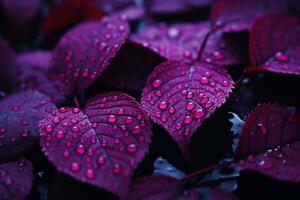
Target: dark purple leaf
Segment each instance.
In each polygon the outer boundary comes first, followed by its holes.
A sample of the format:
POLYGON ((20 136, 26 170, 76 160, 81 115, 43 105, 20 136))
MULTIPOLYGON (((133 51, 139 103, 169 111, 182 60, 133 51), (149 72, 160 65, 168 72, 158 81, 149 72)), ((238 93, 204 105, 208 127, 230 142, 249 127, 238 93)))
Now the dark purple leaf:
POLYGON ((275 13, 271 13, 261 18, 256 21, 251 29, 250 34, 250 59, 252 66, 265 70, 278 73, 291 74, 295 74, 300 75, 300 59, 299 55, 300 51, 300 17, 295 16, 284 13, 276 12, 275 13))
POLYGON ((181 181, 171 177, 163 176, 152 176, 150 177, 144 177, 137 180, 133 183, 131 187, 131 191, 130 200, 163 200, 167 199, 178 200, 199 200, 199 195, 196 189, 192 188, 186 189, 181 181))
POLYGON ((44 153, 53 164, 61 171, 79 180, 105 189, 122 197, 127 193, 131 177, 138 164, 148 151, 148 146, 151 140, 151 132, 150 125, 147 118, 144 113, 140 110, 139 105, 133 98, 122 93, 112 92, 96 96, 87 102, 85 108, 81 110, 77 108, 61 108, 57 114, 44 120, 40 127, 41 139, 41 145, 44 153))
POLYGON ((214 5, 211 12, 210 19, 218 26, 222 26, 222 30, 225 32, 237 32, 242 31, 249 30, 254 21, 254 20, 270 11, 275 10, 288 10, 288 0, 218 0, 214 5))
POLYGON ((55 81, 60 91, 69 95, 80 93, 90 85, 110 63, 113 58, 124 43, 129 33, 129 29, 127 21, 116 17, 112 18, 105 18, 100 22, 90 22, 79 25, 71 30, 64 36, 62 38, 54 50, 53 61, 53 67, 50 71, 52 80, 55 81))
POLYGON ((0 192, 1 200, 21 200, 26 199, 26 198, 30 193, 30 192, 32 185, 33 177, 33 173, 32 164, 28 161, 22 158, 15 162, 8 162, 0 165, 0 192))
POLYGON ((26 90, 30 89, 37 90, 43 93, 52 98, 54 102, 58 103, 64 100, 64 95, 60 92, 58 90, 55 85, 48 77, 47 72, 50 68, 52 57, 52 53, 47 51, 36 51, 22 54, 17 57, 18 68, 19 72, 18 83, 20 90, 26 90))
POLYGON ((249 155, 247 159, 241 161, 235 164, 240 168, 253 170, 280 180, 296 182, 300 183, 300 175, 299 171, 300 157, 299 151, 300 147, 299 135, 300 125, 300 114, 292 107, 281 106, 274 104, 261 104, 253 111, 252 111, 246 119, 243 131, 240 136, 240 141, 234 157, 239 158, 249 155))
POLYGON ((219 66, 210 63, 200 62, 193 64, 182 62, 172 61, 168 61, 158 65, 148 78, 146 85, 143 91, 141 103, 143 108, 154 121, 164 127, 179 145, 185 155, 188 156, 188 151, 190 138, 196 130, 202 123, 206 119, 219 107, 224 103, 231 92, 234 84, 231 78, 227 73, 225 69, 219 66))
POLYGON ((39 124, 39 121, 56 110, 55 106, 48 97, 36 91, 27 91, 25 92, 20 92, 11 96, 6 97, 0 101, 0 155, 0 159, 7 158, 18 155, 27 150, 37 143, 39 134, 38 128, 39 124))
POLYGON ((202 55, 202 59, 211 62, 215 62, 224 65, 240 64, 243 60, 242 49, 237 47, 230 38, 224 36, 221 31, 212 31, 211 23, 205 22, 204 23, 192 24, 185 24, 167 25, 163 24, 156 26, 151 26, 132 36, 132 40, 142 45, 147 48, 149 48, 161 56, 170 60, 196 60, 202 45, 206 36, 211 33, 203 50, 202 55))
POLYGON ((216 0, 152 0, 150 4, 150 11, 156 14, 166 14, 182 12, 189 11, 193 9, 204 7, 208 6, 214 2, 216 0))
POLYGON ((207 199, 208 200, 238 200, 238 199, 235 195, 225 191, 217 187, 216 187, 214 188, 213 188, 207 199))

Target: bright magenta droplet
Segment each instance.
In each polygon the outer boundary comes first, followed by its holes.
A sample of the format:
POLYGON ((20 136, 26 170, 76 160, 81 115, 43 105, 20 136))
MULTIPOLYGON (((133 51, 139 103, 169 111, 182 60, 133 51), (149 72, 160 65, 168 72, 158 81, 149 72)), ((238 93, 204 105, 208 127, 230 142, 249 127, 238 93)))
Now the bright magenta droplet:
POLYGON ((188 117, 187 115, 184 119, 184 123, 187 124, 191 123, 192 121, 192 117, 188 115, 188 117))
POLYGON ((113 167, 113 173, 117 174, 121 172, 121 166, 119 164, 115 164, 113 167))
POLYGON ((106 160, 107 159, 103 156, 99 156, 98 161, 99 164, 101 165, 105 164, 106 160))
POLYGON ((56 134, 56 138, 58 139, 62 139, 64 136, 64 132, 60 130, 60 132, 59 130, 56 134))
POLYGON ((88 169, 86 172, 86 177, 89 179, 94 179, 95 175, 93 170, 92 169, 88 169))
POLYGON ((168 103, 165 101, 163 101, 159 103, 159 107, 161 110, 165 110, 168 106, 168 103))
POLYGON ((162 83, 163 82, 159 79, 157 79, 153 81, 152 86, 156 88, 160 87, 160 86, 162 83))
POLYGON ((205 114, 205 111, 201 108, 197 109, 193 112, 193 114, 194 118, 199 119, 203 118, 205 114))
POLYGON ((78 163, 75 162, 71 164, 71 169, 74 173, 75 172, 79 171, 80 167, 78 163))
POLYGON ((49 133, 53 131, 51 130, 53 130, 51 125, 47 125, 45 129, 46 132, 49 133))
POLYGON ((127 151, 131 153, 135 153, 137 150, 137 148, 135 144, 131 144, 127 147, 127 151))
POLYGON ((76 150, 78 154, 83 154, 85 151, 85 149, 83 145, 82 144, 78 145, 78 146, 76 150))
POLYGON ((280 62, 284 62, 288 61, 289 57, 281 52, 277 52, 275 56, 275 59, 280 62))
POLYGON ((200 81, 202 84, 208 84, 208 78, 204 76, 204 77, 201 78, 200 81))
POLYGON ((79 128, 77 126, 73 126, 71 130, 74 134, 75 133, 79 132, 79 128))
POLYGON ((141 129, 139 125, 135 126, 134 126, 132 130, 132 133, 135 134, 139 134, 141 131, 141 129))
POLYGON ((186 107, 187 111, 188 109, 189 111, 194 109, 196 105, 192 102, 189 102, 186 107))
POLYGON ((109 123, 113 123, 116 122, 117 119, 115 115, 109 115, 107 120, 108 120, 109 123))

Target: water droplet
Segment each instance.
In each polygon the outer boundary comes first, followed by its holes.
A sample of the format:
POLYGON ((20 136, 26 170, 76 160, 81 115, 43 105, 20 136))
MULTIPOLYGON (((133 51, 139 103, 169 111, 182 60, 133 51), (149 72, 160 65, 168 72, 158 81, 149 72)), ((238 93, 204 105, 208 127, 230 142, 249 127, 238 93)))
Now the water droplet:
POLYGON ((77 150, 76 148, 77 153, 82 155, 85 151, 85 149, 83 145, 81 143, 79 146, 78 144, 77 150))
POLYGON ((159 90, 155 92, 155 94, 157 97, 161 97, 162 95, 161 91, 159 90))
POLYGON ((125 123, 128 124, 132 123, 133 122, 133 118, 129 116, 129 117, 126 118, 125 123))
POLYGON ((184 56, 187 58, 191 58, 192 57, 192 53, 188 50, 185 50, 184 52, 184 56))
POLYGON ((205 111, 201 108, 197 108, 199 109, 196 109, 193 113, 194 118, 199 119, 203 118, 205 114, 205 111))
POLYGON ((64 136, 64 132, 60 130, 60 132, 59 130, 56 134, 56 138, 58 139, 62 139, 64 136))
POLYGON ((30 135, 30 131, 26 130, 24 130, 21 134, 22 137, 25 138, 29 136, 30 135))
POLYGON ((61 113, 65 113, 66 111, 67 110, 63 107, 59 109, 60 114, 61 113))
POLYGON ((80 112, 80 109, 78 108, 75 108, 71 111, 75 114, 80 112))
POLYGON ((161 87, 160 86, 162 83, 163 82, 159 79, 157 79, 153 81, 152 86, 155 88, 161 87))
POLYGON ((229 82, 225 80, 222 82, 222 86, 227 87, 229 86, 229 82))
POLYGON ((115 115, 109 115, 107 120, 109 123, 113 123, 116 122, 117 119, 115 115))
POLYGON ((275 59, 280 62, 284 62, 288 61, 289 57, 281 52, 277 52, 275 56, 275 59))
POLYGON ((4 127, 0 127, 0 132, 3 133, 7 131, 8 130, 4 127))
POLYGON ((117 174, 121 172, 121 166, 118 164, 114 164, 113 169, 113 173, 117 174))
POLYGON ((73 126, 71 130, 73 133, 78 133, 79 132, 79 128, 77 126, 73 126))
POLYGON ((120 108, 118 111, 119 116, 120 115, 123 115, 125 112, 123 108, 120 108))
POLYGON ((258 128, 259 126, 260 131, 262 134, 266 134, 267 132, 266 127, 262 124, 257 124, 258 128))
POLYGON ((174 107, 170 107, 168 111, 170 114, 176 113, 174 112, 176 111, 174 107))
POLYGON ((51 125, 47 125, 45 128, 45 130, 47 133, 51 133, 52 131, 53 130, 51 125))
POLYGON ((139 125, 137 125, 133 127, 132 132, 134 134, 139 134, 141 131, 141 129, 139 125))
POLYGON ((191 91, 187 93, 186 98, 189 99, 193 98, 193 91, 192 93, 191 91))
POLYGON ((181 123, 177 123, 175 127, 176 130, 180 130, 182 127, 181 123))
POLYGON ((80 167, 78 163, 75 162, 71 164, 71 169, 74 173, 75 172, 79 171, 80 167))
POLYGON ((86 177, 89 179, 94 179, 95 175, 93 170, 92 169, 88 169, 86 172, 86 177))
POLYGON ((266 170, 270 169, 274 167, 274 165, 273 161, 269 160, 263 160, 259 162, 258 165, 261 169, 266 169, 266 170))
POLYGON ((54 124, 58 124, 60 121, 61 120, 57 117, 54 117, 52 121, 54 124))
POLYGON ((187 124, 191 123, 192 121, 192 117, 188 115, 184 118, 184 123, 187 124))
POLYGON ((192 102, 189 102, 186 107, 186 109, 190 111, 194 109, 196 105, 192 102))
POLYGON ((222 52, 218 51, 214 51, 213 54, 214 60, 219 61, 220 61, 224 60, 224 54, 222 52))
POLYGON ((201 78, 200 81, 202 84, 208 84, 208 78, 204 76, 204 77, 201 78))
POLYGON ((161 110, 165 110, 168 106, 168 103, 165 101, 163 101, 159 103, 159 107, 161 110))
POLYGON ((137 150, 137 148, 135 144, 131 144, 127 147, 127 151, 130 153, 135 153, 137 150))
POLYGON ((170 28, 168 31, 168 36, 172 38, 174 38, 178 36, 179 34, 179 30, 178 29, 173 27, 174 28, 170 28))
POLYGON ((25 126, 29 124, 28 120, 26 119, 21 119, 20 124, 21 122, 21 125, 25 126))
POLYGON ((99 164, 101 165, 105 164, 106 160, 107 159, 103 156, 99 156, 98 161, 99 164))
POLYGON ((92 128, 95 128, 99 125, 97 123, 92 123, 92 128))
POLYGON ((63 153, 63 157, 65 158, 69 157, 70 154, 68 150, 65 150, 63 153))

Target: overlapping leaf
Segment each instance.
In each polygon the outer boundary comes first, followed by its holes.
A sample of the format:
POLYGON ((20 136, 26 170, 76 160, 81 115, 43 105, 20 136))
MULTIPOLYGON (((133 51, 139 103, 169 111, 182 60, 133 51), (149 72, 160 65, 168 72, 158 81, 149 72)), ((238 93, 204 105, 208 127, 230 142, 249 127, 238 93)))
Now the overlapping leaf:
POLYGON ((88 100, 83 110, 76 108, 62 108, 54 115, 43 120, 40 127, 41 139, 41 145, 44 153, 53 164, 61 171, 79 180, 105 189, 122 197, 127 193, 131 177, 138 164, 148 151, 148 146, 151 139, 151 132, 150 125, 146 117, 139 107, 138 103, 132 98, 122 93, 113 92, 100 95, 88 100))
POLYGON ((80 93, 92 83, 109 64, 118 51, 124 43, 129 33, 129 29, 127 21, 120 18, 111 17, 113 18, 105 18, 100 22, 91 22, 82 24, 69 31, 60 41, 54 50, 53 61, 53 66, 50 71, 51 78, 57 85, 60 91, 70 95, 80 93))
POLYGON ((52 103, 48 97, 36 91, 28 91, 24 92, 20 92, 5 98, 0 102, 0 159, 7 158, 18 155, 27 150, 31 148, 37 142, 38 138, 38 129, 39 121, 48 115, 52 114, 56 109, 55 105, 52 103))
POLYGON ((30 193, 30 192, 32 186, 33 178, 33 173, 32 164, 28 161, 22 158, 18 160, 19 161, 5 163, 0 165, 0 195, 2 200, 19 200, 26 199, 26 198, 30 193))
POLYGON ((185 155, 189 155, 188 151, 190 138, 199 126, 219 107, 224 103, 231 92, 234 84, 231 78, 223 68, 215 64, 200 62, 192 64, 184 62, 168 61, 158 65, 149 76, 142 94, 142 107, 153 120, 165 128, 179 145, 185 155))
POLYGON ((299 55, 300 51, 300 17, 298 16, 288 14, 279 12, 274 12, 276 13, 271 13, 261 18, 256 21, 251 29, 250 36, 250 60, 253 67, 260 67, 256 69, 259 69, 278 73, 291 74, 295 74, 300 75, 300 59, 299 55))
POLYGON ((299 169, 300 158, 299 154, 300 142, 300 114, 292 107, 281 106, 274 104, 262 104, 249 114, 245 121, 244 128, 240 136, 240 139, 235 156, 239 158, 249 155, 247 159, 239 161, 236 165, 241 168, 253 170, 269 176, 276 179, 287 181, 300 182, 299 169))

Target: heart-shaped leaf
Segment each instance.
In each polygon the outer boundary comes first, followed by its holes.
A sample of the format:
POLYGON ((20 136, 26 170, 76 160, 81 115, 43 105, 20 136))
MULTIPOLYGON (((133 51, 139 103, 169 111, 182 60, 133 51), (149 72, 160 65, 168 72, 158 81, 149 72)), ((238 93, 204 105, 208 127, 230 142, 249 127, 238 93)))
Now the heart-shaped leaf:
POLYGON ((144 177, 137 180, 132 184, 131 189, 131 195, 129 199, 132 200, 162 200, 166 199, 187 200, 197 200, 199 199, 199 195, 196 189, 197 188, 192 188, 186 189, 184 186, 183 182, 174 178, 165 176, 153 176, 149 177, 144 177))
POLYGON ((55 106, 48 97, 36 91, 27 91, 25 92, 20 92, 13 95, 5 97, 4 99, 0 101, 0 145, 0 159, 7 158, 18 155, 32 147, 38 141, 39 131, 38 132, 39 121, 56 110, 55 106))
POLYGON ((50 10, 48 15, 45 20, 43 26, 43 30, 46 35, 48 35, 62 32, 71 26, 79 22, 90 20, 96 20, 101 19, 104 15, 104 13, 97 6, 92 0, 74 0, 70 1, 64 1, 54 7, 50 10))
POLYGON ((17 200, 26 199, 26 198, 30 193, 30 192, 32 185, 33 177, 33 173, 32 164, 28 161, 22 158, 18 160, 19 161, 5 163, 0 165, 0 195, 2 200, 17 200))
POLYGON ((165 128, 173 138, 179 145, 185 155, 188 155, 189 142, 192 135, 201 124, 206 119, 219 107, 224 103, 231 92, 234 84, 230 76, 225 69, 215 64, 200 62, 193 64, 184 62, 168 61, 157 66, 153 72, 149 76, 142 94, 142 107, 153 120, 165 128))
POLYGON ((129 33, 129 27, 127 21, 119 18, 112 17, 110 18, 103 18, 101 22, 91 22, 82 24, 69 31, 60 41, 56 47, 53 54, 53 66, 50 71, 50 77, 57 85, 60 90, 69 95, 80 93, 90 85, 110 63, 113 57, 114 57, 125 41, 129 33))
POLYGON ((252 111, 246 119, 245 122, 244 128, 240 136, 240 141, 234 157, 239 158, 249 155, 247 159, 239 161, 236 165, 241 168, 253 170, 269 176, 276 179, 295 182, 300 182, 300 175, 299 170, 300 156, 299 152, 300 144, 300 113, 296 111, 293 107, 280 106, 275 104, 262 104, 252 111))
POLYGON ((112 92, 96 96, 88 101, 83 110, 76 108, 62 108, 53 116, 46 118, 41 124, 40 128, 42 149, 44 153, 53 164, 61 171, 79 180, 105 189, 122 197, 127 193, 131 177, 138 164, 148 151, 148 146, 151 139, 151 128, 146 116, 140 109, 138 104, 133 98, 122 93, 112 92))
POLYGON ((47 74, 47 70, 49 70, 51 66, 50 66, 52 59, 52 53, 47 51, 36 51, 22 54, 17 57, 18 69, 19 76, 17 77, 18 81, 18 86, 20 90, 29 90, 27 89, 37 90, 43 93, 52 98, 54 102, 58 103, 64 100, 64 95, 57 89, 55 84, 49 79, 47 74))
POLYGON ((250 59, 252 66, 257 67, 258 70, 264 70, 278 73, 291 74, 295 74, 300 75, 300 59, 299 55, 300 51, 300 17, 279 12, 275 12, 258 19, 254 24, 250 32, 250 59))
POLYGON ((210 18, 217 26, 221 25, 224 32, 237 32, 242 31, 249 30, 254 21, 254 20, 270 11, 279 10, 288 10, 288 0, 229 0, 218 0, 213 6, 211 11, 210 18))
POLYGON ((163 24, 156 26, 150 26, 131 37, 133 41, 143 45, 144 47, 149 48, 161 56, 169 60, 196 60, 204 42, 206 42, 202 50, 202 59, 210 62, 212 61, 224 65, 239 64, 243 61, 242 50, 235 45, 231 45, 234 43, 224 36, 221 31, 213 31, 210 23, 204 22, 205 23, 191 24, 185 24, 167 25, 163 24), (210 34, 207 41, 204 40, 208 35, 210 34))

